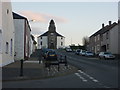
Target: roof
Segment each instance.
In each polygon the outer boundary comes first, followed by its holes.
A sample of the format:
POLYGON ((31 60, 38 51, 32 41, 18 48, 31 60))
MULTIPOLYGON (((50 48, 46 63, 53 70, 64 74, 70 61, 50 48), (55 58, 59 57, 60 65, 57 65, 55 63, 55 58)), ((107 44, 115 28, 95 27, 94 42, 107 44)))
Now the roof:
POLYGON ((27 22, 28 26, 31 32, 31 26, 30 28, 29 22, 27 18, 16 13, 12 12, 13 15, 13 19, 25 19, 27 22))
POLYGON ((103 28, 102 28, 98 31, 91 35, 90 37, 95 36, 99 34, 102 34, 110 30, 118 24, 115 22, 113 24, 109 25, 107 25, 103 28))
POLYGON ((13 14, 13 19, 27 19, 27 18, 16 13, 12 12, 13 14))
MULTIPOLYGON (((48 31, 46 32, 39 36, 39 37, 44 36, 48 36, 48 32, 50 31, 48 31)), ((56 32, 54 32, 58 35, 56 36, 65 37, 60 34, 56 32)))

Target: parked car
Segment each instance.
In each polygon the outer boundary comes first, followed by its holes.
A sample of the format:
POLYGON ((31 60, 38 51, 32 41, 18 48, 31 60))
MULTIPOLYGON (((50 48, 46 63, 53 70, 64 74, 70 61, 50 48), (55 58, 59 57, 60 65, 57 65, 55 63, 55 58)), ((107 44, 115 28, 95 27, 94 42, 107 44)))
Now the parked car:
POLYGON ((52 49, 49 49, 47 53, 46 54, 46 60, 57 60, 57 56, 56 52, 52 49))
POLYGON ((115 55, 111 54, 113 53, 107 52, 100 52, 99 55, 100 60, 101 58, 108 59, 115 59, 115 55))
POLYGON ((90 51, 86 51, 85 56, 89 56, 93 57, 95 55, 90 51))
POLYGON ((80 53, 81 56, 85 56, 86 52, 85 50, 81 50, 80 53))
POLYGON ((70 48, 66 48, 66 52, 72 52, 72 49, 70 48))
POLYGON ((78 48, 75 52, 76 55, 79 55, 81 50, 79 49, 78 48))

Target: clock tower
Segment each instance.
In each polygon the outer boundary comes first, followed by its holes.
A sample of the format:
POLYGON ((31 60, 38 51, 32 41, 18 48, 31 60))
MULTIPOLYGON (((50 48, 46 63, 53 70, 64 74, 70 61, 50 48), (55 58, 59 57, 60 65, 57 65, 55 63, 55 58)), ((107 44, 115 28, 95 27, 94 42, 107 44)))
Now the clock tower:
POLYGON ((54 20, 51 20, 49 24, 48 31, 48 48, 51 49, 56 49, 57 47, 57 38, 56 29, 55 25, 54 20))

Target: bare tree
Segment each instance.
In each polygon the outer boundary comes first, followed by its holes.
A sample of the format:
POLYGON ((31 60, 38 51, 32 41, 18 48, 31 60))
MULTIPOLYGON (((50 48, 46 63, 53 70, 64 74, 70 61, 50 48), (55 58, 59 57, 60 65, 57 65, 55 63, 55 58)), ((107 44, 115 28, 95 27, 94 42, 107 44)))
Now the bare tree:
POLYGON ((89 38, 90 37, 86 36, 84 37, 83 37, 82 41, 83 45, 85 48, 86 49, 87 49, 87 45, 89 45, 89 38))

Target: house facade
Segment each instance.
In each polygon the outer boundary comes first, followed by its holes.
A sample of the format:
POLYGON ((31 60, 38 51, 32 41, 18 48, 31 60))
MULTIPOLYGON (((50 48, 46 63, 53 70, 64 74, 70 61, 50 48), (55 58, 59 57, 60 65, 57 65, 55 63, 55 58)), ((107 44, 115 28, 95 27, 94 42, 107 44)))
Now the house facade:
POLYGON ((15 54, 15 60, 28 59, 30 56, 30 47, 31 41, 30 43, 31 33, 31 29, 28 21, 27 18, 13 12, 14 23, 15 29, 15 44, 14 42, 15 46, 14 50, 15 54))
POLYGON ((93 53, 97 54, 102 51, 106 52, 110 52, 117 55, 120 53, 118 51, 119 47, 118 42, 119 38, 118 40, 119 32, 118 34, 119 30, 118 27, 118 23, 114 22, 113 24, 110 20, 109 22, 109 25, 104 26, 104 24, 102 24, 102 28, 92 35, 90 36, 90 40, 89 45, 90 51, 95 52, 93 53))
POLYGON ((65 47, 65 37, 56 32, 56 28, 55 24, 53 20, 51 20, 49 24, 48 31, 38 37, 38 49, 44 48, 55 49, 61 48, 65 47))
POLYGON ((37 41, 36 43, 35 38, 31 33, 31 37, 30 40, 31 38, 30 43, 30 55, 34 52, 35 52, 37 41))
POLYGON ((0 0, 0 67, 4 66, 13 62, 14 62, 14 28, 13 19, 12 12, 11 3, 9 2, 1 2, 0 0))

